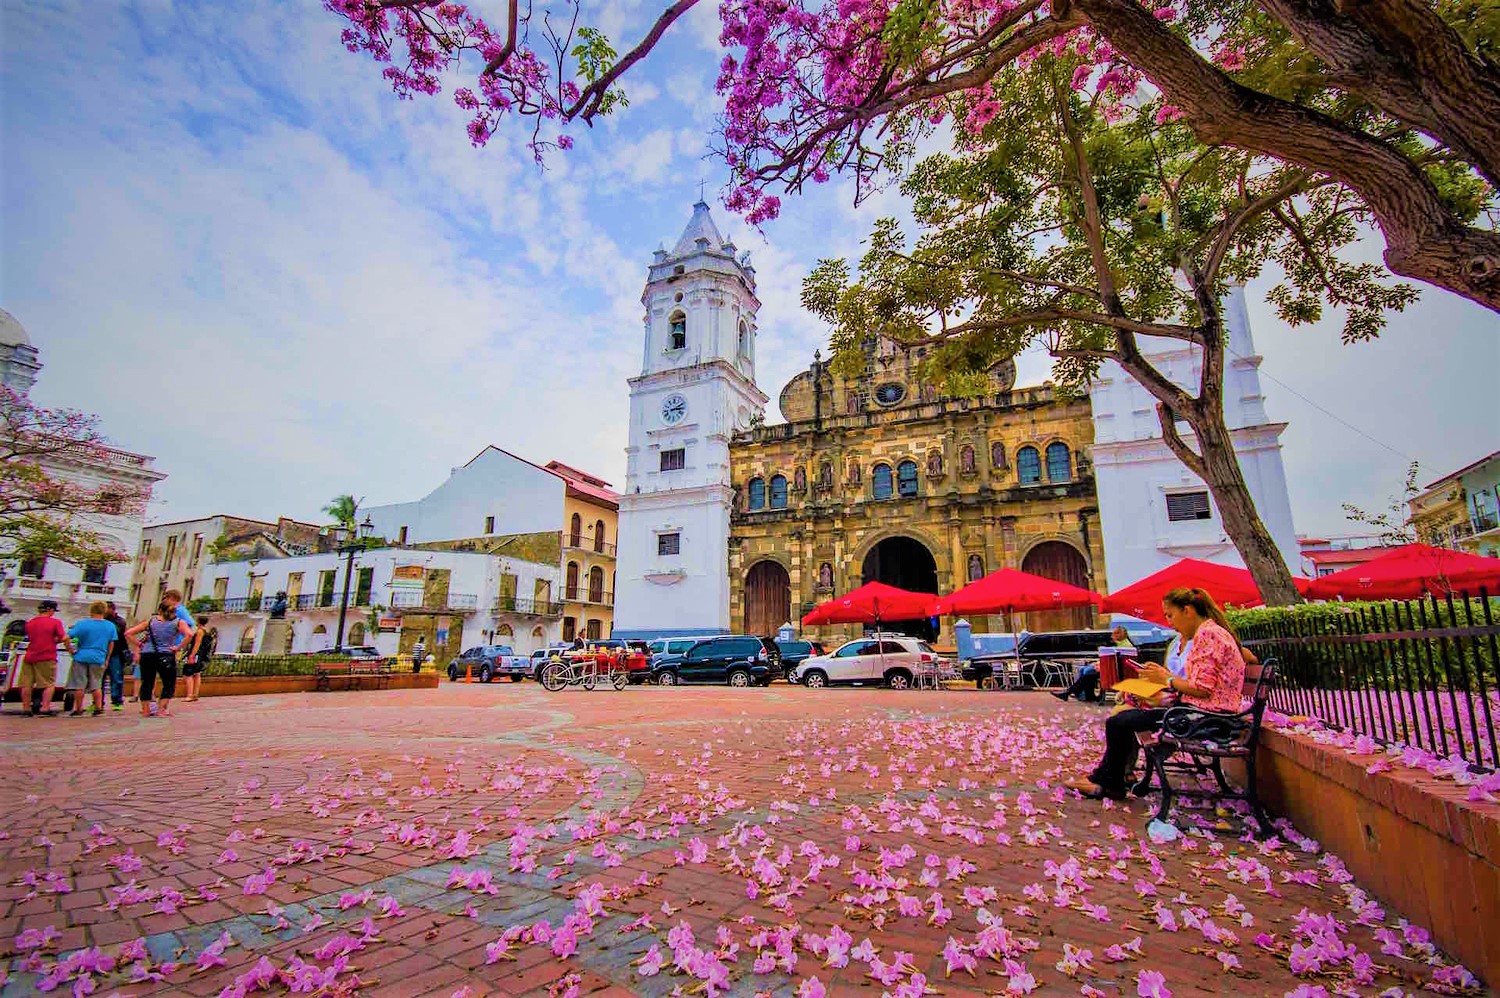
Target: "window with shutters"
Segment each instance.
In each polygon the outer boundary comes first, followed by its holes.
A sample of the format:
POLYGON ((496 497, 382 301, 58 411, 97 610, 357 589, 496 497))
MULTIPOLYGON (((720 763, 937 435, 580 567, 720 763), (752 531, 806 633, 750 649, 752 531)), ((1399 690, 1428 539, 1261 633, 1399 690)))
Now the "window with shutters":
POLYGON ((1023 447, 1016 453, 1016 458, 1019 480, 1022 485, 1038 484, 1041 480, 1041 468, 1040 455, 1034 447, 1023 447))
POLYGON ((787 479, 780 475, 774 475, 770 481, 770 505, 772 509, 786 509, 788 502, 788 486, 787 479))
POLYGON ((679 448, 660 451, 660 471, 664 472, 668 471, 681 470, 685 468, 685 448, 679 448))
POLYGON ((906 498, 917 497, 919 488, 918 481, 918 469, 916 463, 908 460, 900 463, 897 472, 897 487, 899 495, 906 498))
POLYGON ((1056 483, 1063 483, 1071 481, 1071 465, 1069 448, 1063 442, 1055 442, 1048 445, 1046 449, 1046 455, 1047 473, 1049 481, 1056 483))
POLYGON ((872 490, 873 498, 877 500, 887 500, 892 498, 893 492, 893 475, 890 466, 885 464, 879 464, 874 467, 872 474, 872 490))
POLYGON ((758 477, 751 480, 748 487, 748 509, 752 511, 764 509, 766 501, 765 481, 758 477))
POLYGON ((1188 492, 1170 493, 1166 495, 1168 518, 1170 522, 1205 520, 1213 518, 1208 494, 1206 490, 1188 492))

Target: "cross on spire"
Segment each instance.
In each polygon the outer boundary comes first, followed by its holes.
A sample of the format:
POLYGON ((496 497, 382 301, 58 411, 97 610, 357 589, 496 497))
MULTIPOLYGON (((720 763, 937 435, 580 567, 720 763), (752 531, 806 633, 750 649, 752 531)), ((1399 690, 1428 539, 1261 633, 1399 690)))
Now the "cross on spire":
POLYGON ((700 178, 699 185, 699 201, 704 202, 705 198, 704 196, 706 184, 706 180, 700 178))

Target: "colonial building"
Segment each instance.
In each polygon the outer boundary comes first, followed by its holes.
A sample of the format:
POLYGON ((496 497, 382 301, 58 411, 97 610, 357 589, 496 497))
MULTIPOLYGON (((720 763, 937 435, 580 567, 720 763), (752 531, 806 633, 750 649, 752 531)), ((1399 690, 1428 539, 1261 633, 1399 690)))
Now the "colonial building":
MULTIPOLYGON (((7 633, 33 614, 41 600, 55 600, 60 606, 59 614, 66 623, 87 615, 88 604, 97 599, 113 600, 126 609, 132 569, 129 554, 136 549, 143 528, 144 504, 133 509, 122 504, 118 511, 80 515, 78 524, 97 533, 104 545, 118 554, 119 561, 80 566, 54 558, 8 559, 0 550, 0 594, 13 615, 7 633)), ((38 462, 49 476, 105 496, 112 486, 119 486, 122 494, 150 493, 152 487, 167 476, 154 468, 154 458, 109 447, 71 449, 55 453, 38 462)), ((28 394, 41 367, 39 355, 21 324, 9 313, 0 308, 0 384, 21 395, 28 394)))
MULTIPOLYGON (((1103 365, 1090 393, 1094 422, 1093 451, 1108 565, 1107 589, 1120 589, 1185 557, 1243 566, 1243 562, 1224 529, 1221 516, 1205 483, 1187 470, 1163 441, 1155 398, 1114 363, 1103 365)), ((1229 348, 1224 374, 1225 415, 1241 469, 1257 510, 1289 568, 1295 571, 1301 562, 1282 459, 1280 438, 1288 424, 1269 419, 1259 379, 1260 356, 1256 354, 1242 287, 1234 287, 1223 301, 1229 348)), ((1148 361, 1175 383, 1196 393, 1201 371, 1201 353, 1195 345, 1153 337, 1139 337, 1140 348, 1148 361)))
POLYGON ((767 398, 754 384, 757 300, 754 268, 717 229, 705 202, 696 203, 690 221, 672 250, 657 249, 641 300, 645 310, 642 373, 631 379, 626 486, 618 509, 621 542, 615 615, 617 636, 720 633, 730 629, 729 521, 732 504, 730 438, 760 420, 767 398))
MULTIPOLYGON (((282 517, 276 523, 222 514, 209 517, 151 525, 143 529, 134 561, 127 613, 132 621, 142 619, 153 611, 167 590, 180 591, 187 602, 208 592, 200 589, 203 568, 210 562, 296 556, 318 551, 324 545, 320 526, 282 517)), ((216 597, 223 601, 225 594, 220 592, 216 597)))
MULTIPOLYGON (((729 552, 732 628, 766 635, 832 596, 873 580, 916 591, 948 592, 1001 567, 1016 568, 1088 588, 1103 578, 1104 556, 1089 452, 1093 431, 1088 400, 1059 398, 1049 386, 1015 390, 1013 363, 997 364, 982 398, 948 398, 918 376, 924 351, 871 340, 862 372, 839 378, 820 360, 790 381, 779 397, 784 422, 738 432, 730 449, 735 497, 729 552)), ((1031 630, 1090 625, 1090 610, 1031 613, 1024 622, 1031 630)), ((820 628, 820 637, 844 634, 848 628, 820 628)), ((905 622, 906 629, 922 631, 922 622, 905 622)), ((974 618, 976 631, 990 622, 974 618)))
POLYGON ((571 641, 580 633, 591 640, 610 636, 612 632, 617 549, 619 496, 611 490, 608 482, 557 461, 550 461, 544 467, 565 480, 563 551, 564 571, 562 641, 571 641))
POLYGON ((1500 451, 1496 451, 1431 483, 1418 495, 1409 500, 1410 516, 1418 539, 1424 543, 1451 548, 1478 555, 1500 557, 1500 451))

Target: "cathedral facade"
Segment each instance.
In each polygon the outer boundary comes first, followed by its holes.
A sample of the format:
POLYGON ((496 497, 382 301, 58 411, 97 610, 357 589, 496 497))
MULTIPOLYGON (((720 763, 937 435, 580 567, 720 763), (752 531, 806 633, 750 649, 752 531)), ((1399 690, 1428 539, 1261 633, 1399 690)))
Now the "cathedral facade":
MULTIPOLYGON (((738 633, 771 634, 789 620, 793 625, 816 604, 871 580, 919 591, 948 592, 1001 567, 1015 568, 1089 588, 1104 584, 1104 555, 1090 452, 1094 436, 1088 398, 1058 398, 1049 386, 1015 390, 1013 363, 997 364, 983 397, 948 398, 917 376, 924 351, 872 340, 862 373, 838 377, 819 359, 781 391, 782 424, 756 426, 736 433, 730 445, 733 504, 729 537, 730 625, 738 633)), ((1091 610, 1032 613, 1024 622, 1030 630, 1093 626, 1091 610)), ((851 632, 845 627, 812 629, 813 636, 834 637, 851 632)), ((998 618, 970 620, 976 630, 1006 625, 998 618)), ((907 622, 904 629, 922 631, 921 622, 907 622)))

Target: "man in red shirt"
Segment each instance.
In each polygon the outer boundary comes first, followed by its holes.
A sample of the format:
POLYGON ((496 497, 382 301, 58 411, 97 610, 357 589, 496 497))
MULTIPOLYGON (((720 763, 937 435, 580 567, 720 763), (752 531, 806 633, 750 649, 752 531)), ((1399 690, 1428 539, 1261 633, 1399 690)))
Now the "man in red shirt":
POLYGON ((52 716, 51 701, 57 670, 59 644, 72 653, 73 646, 61 621, 56 617, 57 603, 47 599, 38 605, 38 615, 27 621, 25 628, 28 644, 21 663, 19 681, 21 694, 22 716, 32 714, 32 689, 40 686, 42 693, 41 716, 52 716))

